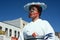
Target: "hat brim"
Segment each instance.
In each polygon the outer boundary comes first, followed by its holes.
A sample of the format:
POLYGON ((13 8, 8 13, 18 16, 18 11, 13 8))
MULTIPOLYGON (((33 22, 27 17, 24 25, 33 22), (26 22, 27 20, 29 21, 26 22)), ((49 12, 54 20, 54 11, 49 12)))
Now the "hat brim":
POLYGON ((48 7, 47 6, 45 3, 35 2, 31 2, 33 3, 29 3, 24 6, 24 9, 27 11, 29 11, 29 7, 32 5, 38 5, 43 8, 41 9, 44 10, 48 7))

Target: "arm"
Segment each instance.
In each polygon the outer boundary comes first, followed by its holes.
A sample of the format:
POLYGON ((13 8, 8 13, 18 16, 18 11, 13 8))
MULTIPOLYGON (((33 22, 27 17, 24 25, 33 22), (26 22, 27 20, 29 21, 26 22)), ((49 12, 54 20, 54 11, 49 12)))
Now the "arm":
POLYGON ((54 35, 53 33, 49 33, 44 36, 44 40, 55 40, 54 35))
POLYGON ((50 40, 55 40, 55 33, 52 27, 47 20, 46 22, 45 20, 45 26, 44 24, 45 28, 45 38, 43 39, 50 40))

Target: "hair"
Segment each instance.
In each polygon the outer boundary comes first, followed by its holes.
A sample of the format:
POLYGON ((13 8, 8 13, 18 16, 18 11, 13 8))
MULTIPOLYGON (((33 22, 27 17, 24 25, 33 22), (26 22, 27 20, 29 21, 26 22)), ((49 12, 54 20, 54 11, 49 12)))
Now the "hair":
POLYGON ((30 8, 36 7, 39 13, 39 17, 40 15, 41 17, 42 7, 38 5, 32 5, 29 7, 29 11, 32 9, 30 8))

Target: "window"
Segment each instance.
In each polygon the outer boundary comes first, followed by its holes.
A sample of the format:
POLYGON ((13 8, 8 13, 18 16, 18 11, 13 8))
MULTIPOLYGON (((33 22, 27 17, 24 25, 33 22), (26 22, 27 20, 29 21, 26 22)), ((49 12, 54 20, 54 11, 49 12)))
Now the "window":
POLYGON ((9 33, 10 33, 9 36, 13 35, 12 34, 12 30, 10 28, 9 33))
POLYGON ((8 36, 8 28, 5 28, 5 35, 8 36))
POLYGON ((2 30, 2 26, 0 26, 0 30, 2 30))
POLYGON ((14 31, 15 35, 16 38, 16 31, 14 31))
POLYGON ((23 25, 24 26, 25 26, 24 22, 23 25))
POLYGON ((20 32, 18 32, 18 39, 20 35, 20 32))

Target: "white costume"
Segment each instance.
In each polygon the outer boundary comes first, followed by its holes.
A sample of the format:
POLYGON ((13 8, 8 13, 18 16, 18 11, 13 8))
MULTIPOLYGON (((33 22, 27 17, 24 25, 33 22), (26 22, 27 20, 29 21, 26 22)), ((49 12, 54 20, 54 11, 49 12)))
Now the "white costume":
MULTIPOLYGON (((23 30, 20 35, 20 40, 24 40, 24 38, 27 40, 55 40, 55 34, 53 29, 49 23, 48 21, 40 19, 37 19, 36 21, 28 23, 23 29, 23 30), (33 37, 32 34, 35 33, 38 35, 35 37, 33 37)), ((46 7, 45 3, 35 2, 37 3, 32 2, 34 3, 29 3, 23 7, 25 8, 25 9, 29 11, 29 6, 32 5, 37 5, 41 6, 44 11, 46 8, 46 7)))
POLYGON ((38 40, 45 40, 43 39, 49 40, 55 40, 54 36, 55 38, 55 34, 53 29, 49 23, 45 20, 39 19, 38 18, 35 22, 31 22, 24 27, 23 30, 23 31, 21 35, 21 40, 24 40, 24 38, 27 39, 34 38, 33 36, 32 38, 32 34, 35 32, 37 34, 39 35, 35 38, 44 38, 42 39, 35 39, 38 40), (51 33, 51 35, 49 34, 51 33), (47 35, 48 33, 49 35, 47 35), (48 36, 50 35, 50 37, 48 36), (47 38, 48 39, 46 39, 46 38, 47 38))

